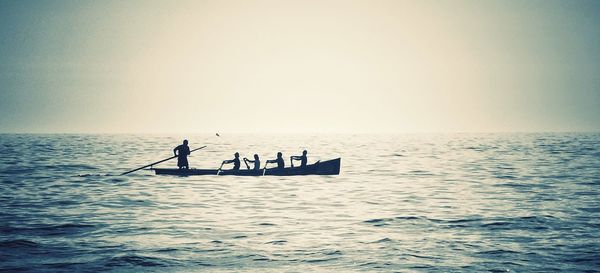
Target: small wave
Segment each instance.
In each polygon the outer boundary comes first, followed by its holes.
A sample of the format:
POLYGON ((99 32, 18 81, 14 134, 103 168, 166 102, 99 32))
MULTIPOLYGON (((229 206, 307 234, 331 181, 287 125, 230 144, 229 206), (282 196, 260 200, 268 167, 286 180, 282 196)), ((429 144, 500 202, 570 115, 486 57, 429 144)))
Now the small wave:
POLYGON ((483 228, 491 230, 506 229, 521 229, 540 230, 549 229, 547 228, 553 224, 548 221, 552 221, 554 217, 547 215, 541 216, 504 217, 488 218, 484 218, 476 217, 460 219, 440 219, 412 216, 403 216, 388 218, 373 218, 362 222, 376 227, 391 226, 405 224, 436 224, 446 228, 483 228))
POLYGON ((207 249, 194 249, 194 252, 203 253, 220 253, 227 252, 230 250, 227 248, 211 248, 207 249))
POLYGON ((424 170, 415 170, 408 172, 413 175, 420 176, 433 176, 434 174, 428 171, 424 170))
POLYGON ((60 200, 53 203, 60 206, 78 205, 82 204, 81 203, 80 201, 72 200, 60 200))
POLYGON ((477 254, 484 255, 496 255, 511 254, 520 253, 515 251, 510 250, 496 249, 497 250, 493 250, 481 251, 477 252, 477 254))
POLYGON ((12 232, 17 229, 10 226, 0 226, 0 232, 4 233, 8 233, 12 232))
POLYGON ((580 208, 577 208, 582 211, 596 213, 600 212, 600 207, 584 207, 580 208))
POLYGON ((600 185, 600 180, 593 180, 591 181, 586 181, 576 182, 577 184, 582 185, 591 185, 593 186, 600 185))
POLYGON ((22 174, 30 173, 36 170, 35 168, 15 168, 13 169, 5 169, 1 171, 0 170, 0 174, 5 174, 9 175, 22 174))
POLYGON ((59 229, 64 228, 91 228, 95 227, 95 225, 85 224, 80 224, 66 223, 68 224, 64 224, 51 227, 51 228, 55 228, 59 229))
POLYGON ((180 250, 176 248, 162 248, 164 249, 160 249, 153 251, 156 252, 162 253, 165 252, 172 252, 180 250))
POLYGON ((0 248, 34 248, 39 246, 39 244, 35 242, 27 240, 17 239, 19 240, 16 240, 0 241, 0 248))
POLYGON ((594 256, 582 257, 570 258, 564 259, 564 262, 577 263, 595 263, 593 262, 599 263, 598 261, 598 257, 594 256))
MULTIPOLYGON (((363 221, 363 223, 372 224, 372 225, 377 227, 386 226, 395 221, 397 220, 395 219, 397 218, 373 218, 375 219, 371 219, 363 221)), ((402 220, 404 219, 396 219, 398 220, 402 220)))
POLYGON ((113 178, 108 181, 109 182, 119 183, 121 182, 125 182, 128 180, 125 178, 113 178))
POLYGON ((474 222, 480 221, 483 219, 481 218, 467 218, 465 219, 446 220, 440 220, 438 221, 443 222, 451 224, 458 224, 474 222))
POLYGON ((134 265, 138 266, 149 267, 165 267, 172 266, 178 264, 172 260, 163 259, 159 258, 142 256, 138 255, 125 255, 123 256, 117 256, 109 259, 106 265, 113 266, 134 265))
POLYGON ((55 235, 62 235, 67 234, 72 235, 78 233, 85 232, 98 227, 99 226, 87 224, 82 224, 66 223, 68 224, 50 225, 45 225, 29 227, 22 227, 18 228, 14 227, 9 227, 9 231, 16 233, 32 234, 55 235))
POLYGON ((388 225, 388 222, 398 221, 402 221, 407 220, 405 221, 416 220, 431 220, 425 217, 409 216, 396 216, 398 217, 388 218, 376 218, 363 221, 364 223, 373 224, 376 226, 388 225))
POLYGON ((512 223, 504 222, 491 222, 493 223, 488 223, 480 225, 481 227, 485 227, 487 228, 492 227, 492 228, 496 227, 500 227, 509 225, 512 223))
POLYGON ((195 265, 197 266, 208 267, 216 266, 213 264, 208 263, 201 261, 195 261, 191 263, 195 265))
POLYGON ((540 187, 540 185, 536 185, 528 183, 518 183, 511 182, 507 183, 502 183, 496 184, 493 186, 498 187, 504 187, 522 189, 529 189, 535 187, 540 187))
POLYGON ((390 219, 385 219, 375 218, 377 219, 372 219, 364 221, 364 223, 373 224, 373 226, 377 226, 376 227, 388 225, 387 221, 390 219))
POLYGON ((57 170, 55 169, 64 170, 97 170, 98 168, 93 166, 81 164, 59 164, 57 165, 45 165, 37 167, 40 168, 50 170, 57 170))
POLYGON ((430 269, 435 268, 434 266, 430 265, 422 264, 418 264, 420 265, 415 265, 408 267, 411 269, 430 269))
POLYGON ((551 221, 555 219, 553 216, 545 215, 547 216, 531 216, 515 217, 495 218, 482 220, 483 223, 478 226, 492 230, 506 230, 511 229, 534 230, 545 230, 549 228, 549 226, 555 226, 557 225, 552 225, 551 221))
POLYGON ((331 251, 327 251, 322 254, 326 255, 343 255, 343 252, 339 250, 333 250, 331 251))
POLYGON ((427 256, 412 254, 405 254, 412 257, 423 259, 437 260, 441 259, 437 257, 427 256))
POLYGON ((331 261, 339 259, 339 257, 332 257, 328 258, 323 258, 307 259, 303 260, 304 262, 311 263, 319 263, 331 261))
POLYGON ((115 176, 111 174, 101 174, 89 173, 87 174, 83 174, 73 175, 73 177, 100 177, 111 176, 115 176))
POLYGON ((247 254, 240 254, 235 256, 236 259, 251 259, 254 261, 264 261, 271 260, 266 256, 259 254, 249 253, 245 253, 247 254))
POLYGON ((376 241, 371 242, 373 243, 385 243, 392 242, 392 239, 386 237, 386 238, 381 239, 376 241))
POLYGON ((4 266, 0 268, 1 273, 2 272, 12 272, 10 273, 17 272, 32 272, 30 267, 28 266, 7 267, 4 267, 4 266))
POLYGON ((411 216, 398 216, 393 219, 402 220, 416 220, 421 219, 421 217, 411 216))
POLYGON ((360 266, 367 267, 371 267, 379 264, 376 262, 366 262, 358 265, 360 266))
MULTIPOLYGON (((86 264, 87 263, 81 262, 56 262, 54 263, 45 263, 44 266, 49 268, 56 269, 67 270, 74 267, 79 267, 86 264)), ((73 270, 68 270, 71 271, 73 270)))
POLYGON ((263 226, 276 226, 276 224, 270 223, 261 223, 258 225, 263 226))
POLYGON ((283 245, 287 243, 287 240, 272 240, 274 241, 270 241, 264 244, 282 245, 283 245))

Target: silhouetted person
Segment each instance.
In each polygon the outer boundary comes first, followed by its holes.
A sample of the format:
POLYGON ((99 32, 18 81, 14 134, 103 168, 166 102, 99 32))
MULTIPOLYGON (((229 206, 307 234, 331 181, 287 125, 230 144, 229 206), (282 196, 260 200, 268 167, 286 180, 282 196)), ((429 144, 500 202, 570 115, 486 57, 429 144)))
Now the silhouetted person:
POLYGON ((174 151, 174 155, 178 157, 178 161, 177 165, 180 169, 184 168, 189 169, 189 165, 188 163, 187 156, 190 155, 190 149, 188 145, 188 140, 184 140, 182 145, 177 146, 173 151, 174 151))
POLYGON ((307 150, 304 150, 301 156, 291 156, 290 159, 292 167, 293 167, 293 160, 300 160, 301 162, 300 168, 301 167, 305 167, 307 164, 307 150))
POLYGON ((284 167, 284 160, 281 152, 278 152, 277 154, 277 158, 274 160, 267 160, 266 163, 277 163, 277 168, 279 169, 283 169, 284 167))
POLYGON ((236 171, 240 169, 240 163, 239 154, 237 151, 234 155, 234 159, 230 160, 225 160, 221 163, 226 164, 234 163, 234 166, 232 170, 236 170, 236 171))
POLYGON ((256 171, 260 170, 260 163, 259 156, 256 154, 254 154, 254 160, 250 160, 246 158, 244 158, 244 160, 245 162, 254 163, 254 168, 252 169, 256 171))

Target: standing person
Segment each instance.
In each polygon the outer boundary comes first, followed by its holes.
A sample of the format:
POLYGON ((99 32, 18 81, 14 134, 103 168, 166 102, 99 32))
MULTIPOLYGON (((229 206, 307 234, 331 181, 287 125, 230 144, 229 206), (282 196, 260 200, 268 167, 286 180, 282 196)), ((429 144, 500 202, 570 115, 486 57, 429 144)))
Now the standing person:
POLYGON ((240 169, 240 163, 239 154, 237 151, 234 155, 234 159, 230 160, 225 160, 221 163, 223 164, 227 164, 234 163, 234 166, 232 170, 234 170, 236 171, 240 169))
POLYGON ((293 167, 293 160, 300 160, 301 162, 300 168, 301 167, 305 167, 307 164, 307 150, 304 150, 301 156, 291 156, 290 159, 292 167, 293 167))
POLYGON ((250 160, 246 158, 244 158, 244 160, 245 162, 254 163, 254 167, 253 170, 255 171, 259 171, 260 169, 260 160, 258 155, 256 154, 254 154, 254 160, 250 160))
POLYGON ((277 158, 274 160, 267 160, 266 163, 277 163, 277 168, 279 169, 283 169, 285 166, 281 151, 277 153, 277 158))
POLYGON ((177 146, 173 151, 174 151, 174 155, 178 157, 178 161, 177 165, 179 169, 189 169, 189 164, 187 158, 188 155, 190 155, 190 149, 188 145, 188 140, 184 140, 182 145, 177 146))

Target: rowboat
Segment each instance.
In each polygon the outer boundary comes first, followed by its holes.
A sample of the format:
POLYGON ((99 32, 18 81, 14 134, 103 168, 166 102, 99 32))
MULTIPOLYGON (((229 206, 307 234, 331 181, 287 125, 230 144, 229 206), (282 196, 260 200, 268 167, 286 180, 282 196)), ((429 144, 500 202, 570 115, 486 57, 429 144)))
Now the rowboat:
POLYGON ((273 176, 287 176, 310 175, 339 175, 340 172, 341 158, 324 161, 320 161, 303 167, 273 168, 262 169, 257 171, 255 170, 223 170, 219 171, 218 169, 185 169, 163 168, 153 168, 153 169, 157 175, 176 175, 181 176, 204 175, 220 175, 243 176, 260 176, 264 175, 273 176))

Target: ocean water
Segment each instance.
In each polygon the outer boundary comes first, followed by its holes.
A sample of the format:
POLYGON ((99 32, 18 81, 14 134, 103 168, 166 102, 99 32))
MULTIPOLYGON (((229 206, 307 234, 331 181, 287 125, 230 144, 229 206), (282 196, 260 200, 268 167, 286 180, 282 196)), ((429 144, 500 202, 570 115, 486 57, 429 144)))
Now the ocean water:
MULTIPOLYGON (((194 135, 0 135, 0 271, 19 272, 387 272, 600 272, 600 134, 436 134, 392 135, 194 135), (168 157, 184 137, 189 139, 191 148, 208 145, 205 149, 193 153, 189 160, 193 168, 216 168, 236 151, 249 158, 257 152, 263 160, 274 158, 277 151, 283 151, 285 159, 307 148, 310 162, 338 157, 343 158, 340 176, 268 177, 195 176, 189 177, 157 176, 145 169, 122 177, 121 172, 168 157)), ((158 166, 172 167, 177 162, 169 161, 158 166)))

